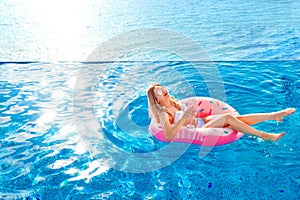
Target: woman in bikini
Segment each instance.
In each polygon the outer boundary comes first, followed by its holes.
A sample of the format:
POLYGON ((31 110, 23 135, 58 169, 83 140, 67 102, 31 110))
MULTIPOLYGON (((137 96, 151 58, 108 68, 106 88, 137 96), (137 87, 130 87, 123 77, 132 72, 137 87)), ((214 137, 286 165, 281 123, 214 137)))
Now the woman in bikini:
POLYGON ((198 118, 195 117, 196 112, 193 107, 189 107, 181 116, 178 116, 179 111, 183 111, 179 101, 172 96, 171 97, 167 89, 159 84, 154 84, 149 88, 147 92, 149 109, 149 116, 155 120, 161 125, 165 134, 165 138, 170 141, 174 138, 181 128, 182 126, 193 125, 194 127, 209 128, 222 128, 227 126, 231 126, 235 130, 240 132, 257 136, 265 140, 274 141, 278 140, 286 134, 283 132, 278 134, 262 132, 250 126, 264 121, 271 120, 282 121, 283 117, 293 114, 296 110, 293 108, 289 108, 280 111, 268 113, 259 113, 235 116, 227 113, 226 114, 210 115, 206 117, 198 118))

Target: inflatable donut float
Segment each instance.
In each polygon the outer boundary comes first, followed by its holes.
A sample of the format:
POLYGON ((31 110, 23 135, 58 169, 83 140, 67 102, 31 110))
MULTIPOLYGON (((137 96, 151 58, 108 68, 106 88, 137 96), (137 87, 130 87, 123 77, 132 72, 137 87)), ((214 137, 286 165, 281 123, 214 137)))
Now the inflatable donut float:
MULTIPOLYGON (((183 126, 174 138, 170 141, 167 140, 160 124, 156 123, 153 119, 150 124, 149 129, 154 137, 159 140, 165 142, 180 142, 194 144, 204 146, 219 146, 228 144, 233 142, 239 139, 244 134, 234 130, 230 127, 218 128, 198 128, 183 126)), ((181 100, 181 104, 186 107, 191 106, 197 109, 196 117, 206 117, 210 115, 221 114, 228 113, 236 116, 239 115, 237 111, 229 105, 219 100, 207 97, 192 97, 181 100)))

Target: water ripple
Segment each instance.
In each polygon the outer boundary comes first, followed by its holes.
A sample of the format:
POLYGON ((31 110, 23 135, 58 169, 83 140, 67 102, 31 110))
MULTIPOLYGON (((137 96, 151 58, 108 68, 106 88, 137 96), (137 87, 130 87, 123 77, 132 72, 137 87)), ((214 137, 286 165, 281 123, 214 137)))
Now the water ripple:
MULTIPOLYGON (((0 103, 1 114, 0 121, 1 140, 0 160, 1 198, 22 196, 51 199, 110 198, 172 198, 176 197, 187 198, 198 198, 200 193, 208 196, 213 195, 225 198, 233 196, 240 197, 254 193, 267 197, 272 194, 285 194, 289 197, 295 197, 299 185, 298 158, 297 132, 300 125, 298 114, 288 117, 281 123, 268 122, 256 127, 268 131, 287 131, 287 135, 277 143, 267 143, 248 135, 229 145, 215 148, 203 159, 198 158, 200 147, 193 145, 174 163, 160 170, 142 174, 124 173, 113 168, 120 163, 126 168, 129 163, 135 163, 137 167, 142 165, 126 157, 123 164, 118 158, 119 149, 129 152, 144 153, 162 148, 165 144, 154 139, 148 131, 149 120, 145 92, 150 84, 158 82, 168 86, 171 93, 179 99, 192 94, 210 96, 207 87, 211 80, 205 81, 201 75, 210 75, 208 63, 168 62, 136 62, 134 63, 105 63, 98 66, 75 63, 71 65, 64 63, 56 64, 19 64, 0 65, 11 70, 1 70, 0 78, 4 93, 0 103), (89 114, 93 113, 101 129, 86 135, 86 138, 79 134, 73 116, 74 111, 79 113, 80 120, 89 123, 91 119, 89 114), (73 96, 74 86, 79 67, 84 67, 90 70, 86 76, 90 86, 85 88, 87 92, 74 101, 73 96), (275 187, 267 189, 272 191, 268 193, 254 186, 259 182, 272 181, 276 178, 275 187), (91 152, 86 147, 89 140, 97 151, 91 152), (92 102, 91 106, 85 108, 79 107, 85 102, 92 102), (241 194, 234 193, 233 189, 240 190, 241 194), (39 72, 43 79, 36 78, 39 72)), ((289 106, 299 107, 299 82, 298 78, 299 74, 298 62, 217 62, 216 65, 222 77, 226 92, 227 102, 243 113, 258 111, 273 111, 289 106)))

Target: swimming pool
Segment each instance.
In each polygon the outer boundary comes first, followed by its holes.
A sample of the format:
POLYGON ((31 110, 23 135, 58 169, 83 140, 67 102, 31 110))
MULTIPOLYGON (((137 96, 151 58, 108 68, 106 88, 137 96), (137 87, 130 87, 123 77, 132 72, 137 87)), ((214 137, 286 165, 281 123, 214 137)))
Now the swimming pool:
MULTIPOLYGON (((204 69, 207 63, 173 62, 136 62, 98 63, 99 79, 95 80, 93 112, 101 128, 95 133, 86 135, 78 134, 78 127, 74 121, 74 104, 73 94, 74 86, 79 69, 95 66, 95 64, 71 62, 67 63, 1 63, 1 70, 1 177, 1 197, 15 198, 30 197, 40 199, 109 199, 125 197, 129 199, 172 199, 176 198, 235 199, 253 198, 262 199, 299 199, 300 176, 299 171, 299 113, 284 119, 282 123, 268 122, 255 126, 261 130, 278 132, 284 130, 288 133, 277 143, 268 142, 246 135, 239 140, 231 144, 211 149, 205 157, 199 158, 200 146, 190 145, 182 154, 162 168, 141 173, 133 173, 127 170, 129 166, 139 167, 145 163, 134 163, 132 153, 149 153, 165 147, 165 144, 156 140, 145 129, 149 123, 145 92, 149 84, 153 81, 145 70, 157 69, 155 76, 164 84, 168 85, 172 94, 179 98, 190 94, 186 88, 179 89, 175 76, 167 79, 163 76, 170 68, 181 70, 186 73, 185 79, 197 95, 209 96, 205 81, 194 70, 195 68, 204 69), (134 131, 122 128, 124 123, 134 123, 139 129, 129 125, 134 131), (88 152, 84 147, 90 142, 94 145, 88 152), (130 153, 128 157, 120 157, 121 151, 130 153), (132 77, 131 81, 122 78, 132 77), (128 84, 121 84, 126 80, 128 84)), ((215 62, 222 77, 226 94, 226 101, 242 114, 259 111, 267 112, 289 107, 299 108, 299 78, 300 72, 299 61, 269 62, 215 62)), ((89 122, 89 115, 82 114, 80 120, 89 122)), ((160 158, 146 166, 155 166, 155 162, 161 162, 160 158)), ((173 155, 165 155, 164 160, 173 155)), ((82 101, 89 100, 82 96, 82 101)))
POLYGON ((254 112, 268 112, 290 107, 300 108, 300 80, 300 37, 300 1, 251 1, 228 0, 222 1, 205 0, 197 1, 166 0, 138 1, 98 0, 84 1, 58 0, 3 0, 0 5, 0 199, 121 199, 218 199, 300 199, 299 111, 279 123, 272 121, 256 125, 258 129, 271 132, 288 132, 279 142, 271 143, 246 135, 232 144, 208 149, 194 145, 186 146, 170 146, 153 138, 147 129, 150 122, 147 112, 146 90, 150 84, 157 82, 167 86, 178 99, 197 95, 214 97, 229 103, 242 114, 254 112), (128 37, 130 31, 139 30, 135 36, 149 38, 149 34, 142 31, 150 27, 164 30, 160 33, 153 34, 150 38, 154 39, 172 31, 164 40, 154 40, 152 44, 162 48, 128 52, 119 60, 105 60, 94 62, 84 62, 94 49, 121 35, 123 40, 112 44, 118 47, 125 43, 134 44, 136 37, 128 37), (206 56, 193 60, 185 59, 197 55, 199 45, 207 52, 206 56), (189 43, 188 48, 183 40, 167 40, 181 33, 189 43), (186 57, 164 51, 167 44, 169 50, 175 49, 186 57))

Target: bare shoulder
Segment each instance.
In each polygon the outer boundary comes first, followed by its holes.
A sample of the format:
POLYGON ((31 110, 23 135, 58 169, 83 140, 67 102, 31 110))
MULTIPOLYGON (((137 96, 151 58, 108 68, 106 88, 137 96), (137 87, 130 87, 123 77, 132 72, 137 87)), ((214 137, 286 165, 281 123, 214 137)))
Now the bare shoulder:
POLYGON ((160 112, 159 115, 160 122, 163 127, 166 123, 169 124, 170 124, 169 119, 169 114, 168 116, 167 112, 160 112))

